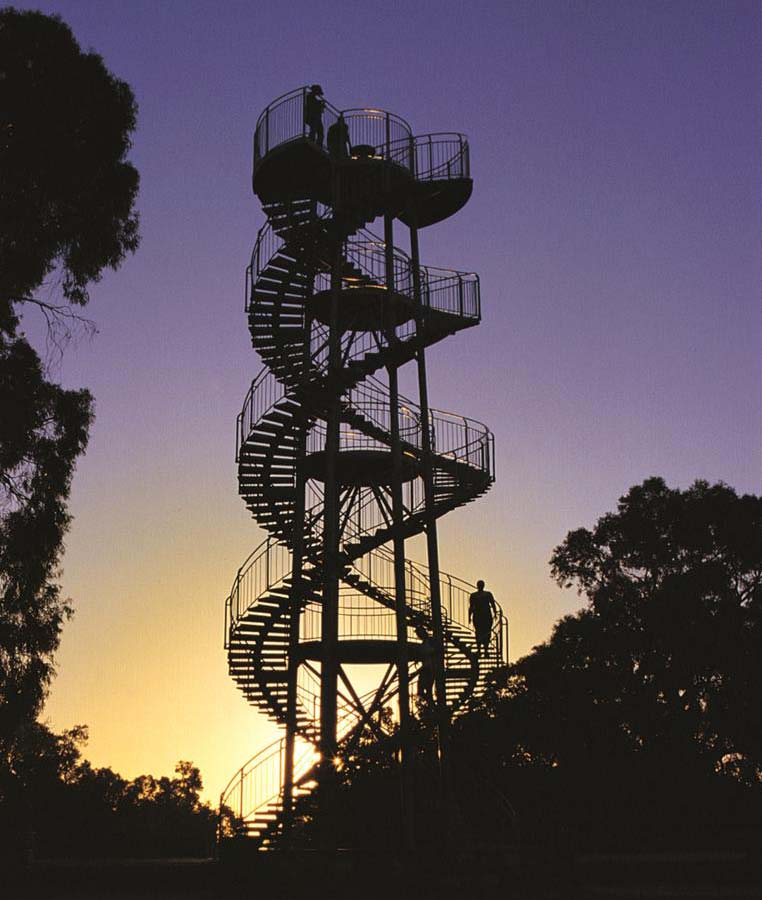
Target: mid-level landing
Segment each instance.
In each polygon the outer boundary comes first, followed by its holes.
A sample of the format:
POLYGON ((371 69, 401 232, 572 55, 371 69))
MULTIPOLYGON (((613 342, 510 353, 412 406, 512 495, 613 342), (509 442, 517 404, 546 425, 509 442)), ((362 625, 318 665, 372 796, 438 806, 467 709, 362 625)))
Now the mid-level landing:
POLYGON ((334 194, 333 167, 339 167, 342 175, 342 191, 351 199, 354 207, 361 206, 369 216, 368 221, 385 212, 390 213, 405 223, 420 228, 435 224, 453 215, 461 209, 471 196, 473 185, 471 177, 455 176, 431 177, 429 172, 418 179, 406 167, 395 161, 361 153, 342 160, 332 161, 327 151, 308 138, 299 137, 277 146, 256 162, 252 182, 254 192, 264 204, 282 201, 286 198, 308 198, 334 207, 338 201, 334 194))

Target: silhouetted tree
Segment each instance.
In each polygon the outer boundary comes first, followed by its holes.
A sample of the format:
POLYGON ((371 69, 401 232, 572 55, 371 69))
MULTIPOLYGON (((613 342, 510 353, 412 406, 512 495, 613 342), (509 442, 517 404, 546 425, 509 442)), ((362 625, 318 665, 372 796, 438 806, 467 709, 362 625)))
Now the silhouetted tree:
POLYGON ((199 769, 188 761, 177 762, 174 777, 143 775, 128 781, 109 768, 94 768, 81 754, 87 739, 87 729, 81 725, 57 735, 40 723, 31 723, 20 728, 10 755, 10 781, 0 786, 19 794, 19 803, 2 808, 5 815, 0 817, 0 854, 15 842, 29 842, 37 855, 44 857, 126 857, 209 856, 214 846, 217 815, 199 796, 203 786, 199 769))
POLYGON ((112 76, 96 53, 82 53, 68 26, 57 17, 7 8, 0 11, 0 410, 0 722, 0 766, 8 766, 14 734, 38 712, 52 675, 52 655, 58 645, 61 625, 70 612, 56 582, 63 538, 70 521, 66 505, 76 459, 85 448, 92 416, 92 398, 86 390, 65 390, 48 380, 43 363, 20 329, 20 309, 32 305, 43 311, 54 339, 64 339, 79 319, 67 303, 82 306, 88 301, 87 284, 98 280, 105 266, 115 268, 138 244, 137 219, 133 210, 139 174, 126 159, 137 110, 130 86, 112 76), (51 302, 50 293, 58 285, 65 303, 51 302))
POLYGON ((135 124, 136 106, 130 86, 111 75, 98 54, 81 51, 69 27, 58 17, 6 8, 0 11, 0 222, 4 223, 0 249, 0 299, 4 307, 0 322, 7 328, 9 304, 27 299, 56 267, 60 265, 64 297, 76 305, 88 302, 87 284, 98 280, 105 266, 116 268, 138 244, 138 224, 133 208, 138 186, 138 172, 125 158, 135 124))
MULTIPOLYGON (((631 489, 620 501, 617 512, 602 517, 593 530, 574 530, 554 552, 551 562, 553 576, 562 586, 575 586, 589 600, 588 612, 559 624, 547 651, 559 653, 558 672, 568 665, 579 671, 592 670, 599 709, 617 723, 619 740, 626 747, 648 748, 682 766, 686 755, 700 753, 712 771, 730 768, 756 781, 762 776, 762 715, 759 701, 762 674, 762 497, 739 496, 729 486, 698 481, 687 490, 669 489, 661 478, 652 478, 631 489)), ((591 722, 591 732, 597 732, 600 725, 591 722)))
POLYGON ((620 500, 617 511, 602 517, 593 529, 575 529, 552 554, 552 576, 563 586, 576 587, 588 601, 585 608, 558 621, 550 638, 501 673, 475 711, 457 724, 455 741, 470 747, 519 809, 525 831, 538 835, 569 822, 596 829, 596 840, 640 841, 655 828, 674 829, 676 819, 687 834, 694 825, 759 817, 762 764, 762 721, 759 702, 762 678, 762 497, 738 496, 729 486, 699 481, 685 491, 668 488, 659 477, 634 487, 620 500))

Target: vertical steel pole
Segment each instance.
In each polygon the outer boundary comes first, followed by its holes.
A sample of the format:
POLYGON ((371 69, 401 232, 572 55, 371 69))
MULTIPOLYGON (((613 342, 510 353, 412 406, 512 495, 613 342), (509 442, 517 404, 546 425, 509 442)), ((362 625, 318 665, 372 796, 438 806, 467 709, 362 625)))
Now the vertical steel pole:
POLYGON ((449 714, 446 697, 445 646, 441 600, 438 543, 434 490, 433 465, 425 349, 425 333, 426 325, 421 293, 420 257, 417 226, 413 223, 409 227, 414 296, 416 312, 416 334, 418 342, 417 359, 419 398, 422 422, 422 464, 425 498, 426 534, 429 571, 430 597, 435 651, 435 681, 440 763, 443 795, 447 799, 449 743, 449 714))
POLYGON ((325 451, 323 566, 324 572, 322 597, 321 638, 322 649, 320 714, 320 750, 321 758, 319 784, 322 828, 321 843, 324 849, 334 849, 336 841, 336 780, 335 759, 337 748, 338 612, 339 582, 339 504, 338 463, 340 431, 340 396, 339 377, 341 368, 339 308, 343 259, 342 222, 339 193, 340 185, 338 167, 333 166, 334 204, 333 227, 335 250, 331 273, 331 299, 329 325, 328 386, 327 397, 325 451))
MULTIPOLYGON (((399 685, 398 701, 399 705, 402 776, 401 795, 402 832, 406 849, 412 850, 415 840, 413 805, 413 762, 410 744, 409 676, 407 635, 407 614, 405 580, 405 556, 404 515, 402 489, 402 454, 399 425, 398 368, 391 364, 388 368, 392 467, 392 478, 391 482, 395 594, 395 606, 397 641, 397 662, 399 685)), ((385 270, 387 293, 387 335, 389 343, 393 346, 396 340, 393 308, 394 286, 393 217, 387 213, 384 218, 385 270)))
MULTIPOLYGON (((300 629, 300 618, 304 599, 303 570, 305 535, 305 501, 306 479, 304 468, 308 423, 306 413, 302 408, 302 420, 298 423, 297 458, 292 556, 292 576, 289 624, 289 644, 287 694, 287 712, 283 791, 284 835, 289 838, 293 821, 294 756, 297 727, 297 684, 299 664, 298 654, 300 629)), ((314 280, 314 270, 310 267, 310 277, 305 298, 302 387, 307 389, 310 360, 310 340, 312 320, 309 306, 314 280)), ((313 203, 313 220, 316 209, 313 203)))

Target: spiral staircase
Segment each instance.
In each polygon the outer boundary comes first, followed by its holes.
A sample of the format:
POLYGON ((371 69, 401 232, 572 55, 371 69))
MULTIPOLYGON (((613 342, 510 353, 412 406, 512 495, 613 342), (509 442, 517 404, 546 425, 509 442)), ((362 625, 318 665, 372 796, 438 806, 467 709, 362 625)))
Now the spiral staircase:
MULTIPOLYGON (((268 219, 259 233, 246 274, 246 310, 252 341, 265 366, 251 385, 238 418, 236 455, 240 494, 267 537, 238 570, 224 613, 229 673, 250 704, 281 726, 289 722, 289 678, 295 678, 293 797, 315 787, 319 757, 321 602, 325 580, 324 521, 327 410, 339 397, 339 646, 338 737, 347 748, 363 729, 383 730, 382 711, 399 692, 399 676, 390 650, 398 636, 395 606, 401 585, 390 540, 420 535, 438 518, 485 493, 494 481, 493 436, 484 425, 464 417, 426 408, 402 396, 391 403, 388 385, 375 376, 417 358, 426 348, 480 321, 479 281, 477 275, 423 266, 366 228, 375 218, 394 219, 416 229, 432 225, 459 211, 471 194, 468 141, 457 133, 414 136, 403 119, 376 109, 337 110, 326 102, 323 119, 328 127, 341 119, 349 129, 350 149, 332 156, 308 137, 303 115, 306 87, 277 98, 261 115, 255 131, 253 186, 268 219), (388 490, 395 409, 401 462, 403 520, 395 519, 388 490), (382 678, 370 691, 358 692, 342 666, 368 663, 386 667, 382 678), (340 331, 340 366, 330 366, 331 296, 340 300, 332 325, 340 331), (428 466, 428 495, 422 472, 428 466), (301 561, 295 578, 294 553, 301 561)), ((488 650, 478 651, 468 617, 468 602, 473 586, 451 575, 434 572, 440 588, 446 706, 452 716, 465 711, 480 694, 491 671, 507 659, 507 622, 499 613, 488 650)), ((283 793, 287 767, 286 737, 253 756, 233 777, 220 798, 241 833, 262 847, 273 846, 283 829, 283 793)), ((434 631, 430 567, 404 560, 404 596, 412 679, 417 675, 420 655, 416 627, 434 631)))

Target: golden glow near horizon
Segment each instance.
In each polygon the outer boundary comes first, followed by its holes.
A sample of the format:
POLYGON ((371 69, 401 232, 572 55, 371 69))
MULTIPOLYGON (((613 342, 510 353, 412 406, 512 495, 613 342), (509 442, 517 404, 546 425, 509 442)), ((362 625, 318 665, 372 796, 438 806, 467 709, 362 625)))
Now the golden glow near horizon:
MULTIPOLYGON (((233 491, 185 494, 182 485, 148 475, 137 490, 126 477, 115 479, 108 499, 99 491, 96 450, 81 463, 71 505, 76 517, 65 559, 64 590, 74 598, 76 617, 65 627, 58 661, 58 672, 45 713, 55 730, 81 723, 90 726, 90 742, 84 753, 94 766, 109 766, 128 779, 141 774, 171 774, 178 759, 190 759, 202 769, 205 798, 216 805, 220 792, 238 768, 269 743, 282 736, 282 731, 248 706, 229 677, 223 642, 224 602, 230 580, 260 535, 233 491)), ((472 581, 483 576, 510 618, 513 658, 547 635, 547 618, 556 619, 565 609, 530 609, 519 598, 538 594, 532 577, 517 566, 514 547, 499 546, 503 526, 494 520, 501 503, 488 495, 482 504, 493 507, 491 512, 460 510, 439 528, 443 570, 472 581)), ((407 541, 408 556, 425 562, 425 540, 421 537, 407 541)), ((552 585, 544 584, 544 594, 553 594, 552 585)))

